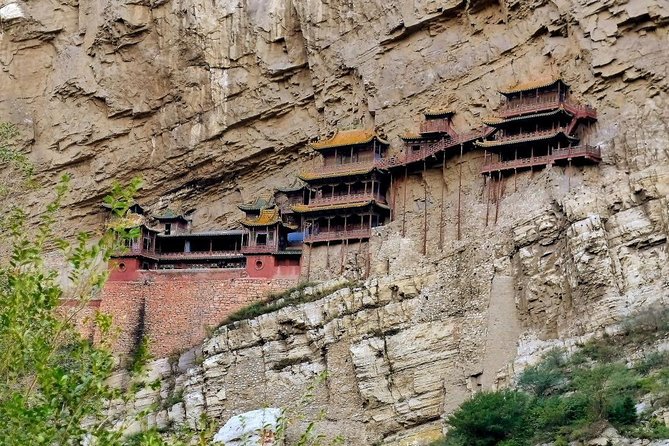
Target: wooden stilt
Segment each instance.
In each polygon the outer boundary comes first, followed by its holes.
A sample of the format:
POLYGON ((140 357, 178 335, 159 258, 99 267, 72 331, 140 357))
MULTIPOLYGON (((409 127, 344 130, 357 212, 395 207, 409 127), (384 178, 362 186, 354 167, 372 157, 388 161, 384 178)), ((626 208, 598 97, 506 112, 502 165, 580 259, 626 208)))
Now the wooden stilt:
POLYGON ((308 247, 307 252, 308 252, 307 263, 307 268, 306 281, 309 282, 310 278, 311 257, 312 252, 311 251, 312 247, 310 243, 306 246, 308 247))
POLYGON ((462 162, 463 148, 463 144, 460 144, 459 170, 458 194, 457 220, 457 239, 461 241, 461 203, 462 181, 462 162))
POLYGON ((423 176, 424 198, 424 209, 423 224, 423 249, 422 251, 423 255, 426 255, 427 239, 427 210, 428 206, 427 193, 427 181, 425 177, 426 171, 425 160, 423 163, 423 176))
POLYGON ((445 215, 444 205, 446 184, 445 173, 445 159, 446 157, 444 152, 443 156, 441 177, 442 175, 441 194, 440 213, 439 236, 439 250, 443 250, 444 234, 444 225, 445 215))
POLYGON ((326 243, 326 268, 328 268, 330 267, 329 250, 330 242, 329 239, 326 243))
POLYGON ((487 191, 486 198, 486 212, 485 225, 487 228, 489 221, 489 211, 490 197, 493 179, 492 174, 488 179, 487 191))
POLYGON ((389 205, 390 209, 390 216, 389 218, 392 223, 394 215, 395 198, 393 186, 393 177, 394 176, 390 175, 390 184, 389 189, 390 201, 389 205))
POLYGON ((404 190, 403 205, 402 228, 402 237, 405 237, 406 233, 406 211, 407 191, 408 173, 408 169, 405 165, 404 185, 403 186, 404 190))
POLYGON ((343 244, 341 248, 341 261, 340 274, 344 274, 344 269, 346 256, 348 245, 348 239, 345 239, 343 244))
POLYGON ((494 224, 496 225, 498 220, 498 216, 500 203, 502 194, 501 192, 502 186, 502 182, 501 171, 498 171, 498 180, 496 186, 496 204, 495 215, 494 224))

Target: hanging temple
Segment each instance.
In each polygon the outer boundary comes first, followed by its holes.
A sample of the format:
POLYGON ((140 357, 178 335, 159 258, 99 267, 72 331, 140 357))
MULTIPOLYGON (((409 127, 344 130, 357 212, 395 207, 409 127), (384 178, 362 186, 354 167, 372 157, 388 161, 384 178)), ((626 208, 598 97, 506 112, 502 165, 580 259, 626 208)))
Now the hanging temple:
POLYGON ((393 180, 422 170, 444 166, 447 159, 474 150, 484 151, 481 173, 489 184, 521 171, 553 165, 574 165, 595 164, 601 161, 600 149, 583 143, 590 125, 597 120, 596 110, 573 100, 568 84, 559 79, 525 84, 501 92, 502 101, 496 116, 483 119, 483 127, 467 133, 458 133, 452 124, 453 111, 431 111, 426 113, 418 133, 400 136, 405 148, 396 156, 388 156, 389 143, 371 129, 338 131, 333 137, 310 144, 323 160, 320 166, 302 171, 291 186, 276 189, 268 195, 237 206, 244 214, 239 229, 201 232, 192 231, 189 217, 169 212, 151 217, 137 204, 131 208, 135 226, 140 228, 141 236, 129 242, 126 250, 113 258, 111 280, 132 280, 140 270, 225 269, 249 278, 300 278, 302 251, 318 245, 346 244, 369 240, 374 227, 383 226, 401 214, 403 234, 405 223, 405 209, 394 209, 393 180))

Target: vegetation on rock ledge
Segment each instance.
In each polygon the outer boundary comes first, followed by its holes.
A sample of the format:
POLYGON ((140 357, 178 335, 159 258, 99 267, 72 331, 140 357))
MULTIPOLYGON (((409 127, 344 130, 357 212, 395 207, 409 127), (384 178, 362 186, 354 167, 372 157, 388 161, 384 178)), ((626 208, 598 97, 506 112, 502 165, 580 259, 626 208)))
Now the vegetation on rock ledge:
POLYGON ((566 445, 568 441, 587 440, 596 437, 607 427, 614 426, 621 434, 635 438, 656 439, 669 438, 669 428, 657 417, 659 410, 669 404, 669 352, 652 349, 654 343, 669 334, 669 308, 653 308, 625 322, 621 334, 591 340, 571 355, 560 349, 551 350, 539 364, 527 368, 519 377, 517 389, 480 393, 462 405, 448 420, 450 427, 448 435, 432 446, 529 446, 550 441, 557 445, 566 445), (627 350, 638 350, 644 346, 646 353, 632 364, 624 357, 627 350))

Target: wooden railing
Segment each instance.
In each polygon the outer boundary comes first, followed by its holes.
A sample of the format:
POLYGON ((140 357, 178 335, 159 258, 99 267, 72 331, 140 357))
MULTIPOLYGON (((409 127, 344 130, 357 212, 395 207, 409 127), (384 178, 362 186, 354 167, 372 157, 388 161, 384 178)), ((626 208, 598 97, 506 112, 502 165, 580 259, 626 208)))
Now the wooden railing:
POLYGON ((373 159, 370 158, 354 162, 342 164, 338 164, 327 166, 316 167, 302 173, 304 175, 316 175, 339 174, 344 174, 351 172, 359 171, 373 168, 376 165, 373 159))
MULTIPOLYGON (((460 145, 489 135, 493 128, 484 127, 470 132, 459 134, 455 137, 451 138, 443 138, 437 141, 417 143, 422 147, 418 150, 411 150, 407 147, 404 152, 395 156, 375 161, 378 168, 390 168, 407 165, 415 162, 424 160, 440 152, 459 147, 460 145)), ((418 145, 414 143, 410 145, 418 145)))
POLYGON ((542 96, 535 98, 528 98, 520 100, 513 100, 506 103, 500 108, 499 113, 500 117, 504 118, 508 118, 523 114, 554 109, 561 105, 567 110, 579 117, 586 117, 597 118, 596 110, 592 107, 574 102, 567 98, 560 99, 557 93, 542 96))
POLYGON ((581 146, 570 147, 558 149, 552 151, 551 156, 553 160, 563 159, 567 159, 575 157, 589 157, 597 160, 601 160, 601 148, 588 145, 579 145, 581 146))
POLYGON ((597 147, 586 145, 557 149, 548 155, 525 158, 521 158, 513 160, 493 162, 487 159, 481 170, 481 173, 488 173, 492 172, 516 169, 521 169, 529 167, 551 164, 557 160, 561 160, 575 158, 584 158, 596 161, 601 160, 601 150, 597 147))
POLYGON ((451 129, 449 123, 444 119, 435 119, 433 120, 429 120, 423 121, 420 125, 420 133, 449 133, 451 129))
POLYGON ((193 251, 191 252, 180 252, 158 253, 154 254, 160 259, 164 259, 168 260, 175 259, 186 259, 209 258, 218 258, 235 257, 239 257, 241 253, 240 251, 193 251))
POLYGON ((495 142, 510 142, 518 140, 533 138, 538 138, 544 136, 548 136, 556 134, 558 132, 566 132, 566 127, 558 127, 550 129, 541 130, 530 132, 522 132, 517 134, 511 135, 507 135, 499 136, 494 139, 495 142))
POLYGON ((501 117, 506 118, 530 112, 534 112, 558 107, 560 104, 560 99, 557 93, 552 94, 542 95, 535 98, 516 99, 506 102, 501 108, 499 112, 501 117))
POLYGON ((242 247, 241 252, 245 254, 260 253, 268 253, 277 251, 277 246, 273 245, 256 245, 252 246, 246 246, 242 247))
POLYGON ((381 202, 385 202, 385 199, 378 194, 369 192, 367 193, 359 193, 339 195, 327 197, 320 197, 311 199, 309 205, 312 206, 323 206, 333 204, 347 203, 375 200, 381 202))
POLYGON ((325 231, 314 234, 306 234, 304 241, 307 243, 314 242, 353 239, 360 239, 369 238, 371 234, 371 228, 363 228, 361 229, 333 231, 325 231))

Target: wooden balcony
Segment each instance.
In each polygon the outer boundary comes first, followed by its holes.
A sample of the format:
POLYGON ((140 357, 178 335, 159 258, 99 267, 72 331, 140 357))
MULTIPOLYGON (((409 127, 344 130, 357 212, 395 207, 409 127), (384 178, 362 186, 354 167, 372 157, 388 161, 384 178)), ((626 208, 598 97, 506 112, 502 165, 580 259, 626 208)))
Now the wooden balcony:
POLYGON ((545 111, 557 108, 561 102, 557 92, 552 94, 542 95, 535 98, 515 99, 503 104, 499 111, 500 118, 508 118, 528 113, 545 111))
POLYGON ((115 256, 141 256, 157 260, 164 260, 168 261, 181 260, 189 260, 208 259, 212 260, 234 258, 238 258, 242 256, 242 252, 238 250, 226 251, 202 251, 180 252, 157 252, 153 250, 144 250, 141 246, 137 245, 130 248, 116 253, 115 256))
POLYGON ((314 207, 325 206, 336 204, 355 203, 374 200, 378 202, 385 203, 385 199, 380 195, 369 192, 367 193, 358 193, 315 198, 311 199, 309 205, 314 207))
POLYGON ((273 253, 278 251, 278 247, 272 243, 267 245, 261 245, 245 246, 241 248, 241 253, 246 254, 273 253))
POLYGON ((443 119, 424 120, 420 125, 420 134, 439 133, 450 133, 451 129, 449 124, 447 120, 443 119))
POLYGON ((484 174, 494 172, 500 172, 512 170, 521 170, 537 166, 544 166, 555 163, 556 161, 565 160, 581 159, 596 162, 601 161, 601 150, 597 147, 585 145, 567 148, 558 149, 547 155, 528 158, 521 158, 514 160, 493 162, 486 160, 480 172, 484 174))
POLYGON ((557 149, 550 154, 553 161, 562 160, 569 160, 575 158, 582 158, 597 162, 601 161, 601 148, 588 145, 581 145, 579 146, 557 149))
POLYGON ((182 260, 213 259, 211 260, 220 259, 237 258, 242 256, 241 251, 196 251, 194 252, 180 252, 160 253, 156 253, 155 256, 160 260, 182 260))
POLYGON ((328 165, 312 168, 302 173, 302 175, 313 176, 331 176, 344 175, 353 172, 371 170, 375 165, 374 159, 370 157, 365 157, 365 158, 354 162, 339 164, 328 165))
POLYGON ((546 95, 542 95, 536 98, 528 98, 520 100, 512 100, 502 105, 499 111, 500 118, 509 118, 525 114, 542 112, 552 110, 562 106, 577 117, 586 117, 594 119, 597 117, 596 110, 592 107, 574 102, 568 98, 564 99, 560 99, 557 93, 546 95))
POLYGON ((496 137, 493 141, 501 143, 508 142, 512 142, 525 139, 531 140, 538 139, 548 136, 552 136, 560 132, 566 132, 568 128, 564 127, 557 127, 549 129, 535 131, 533 132, 522 132, 517 134, 511 135, 505 135, 496 137))
POLYGON ((340 230, 324 231, 314 234, 309 234, 305 236, 304 242, 309 243, 333 241, 349 240, 354 239, 368 239, 371 235, 371 228, 363 228, 361 229, 340 230))

